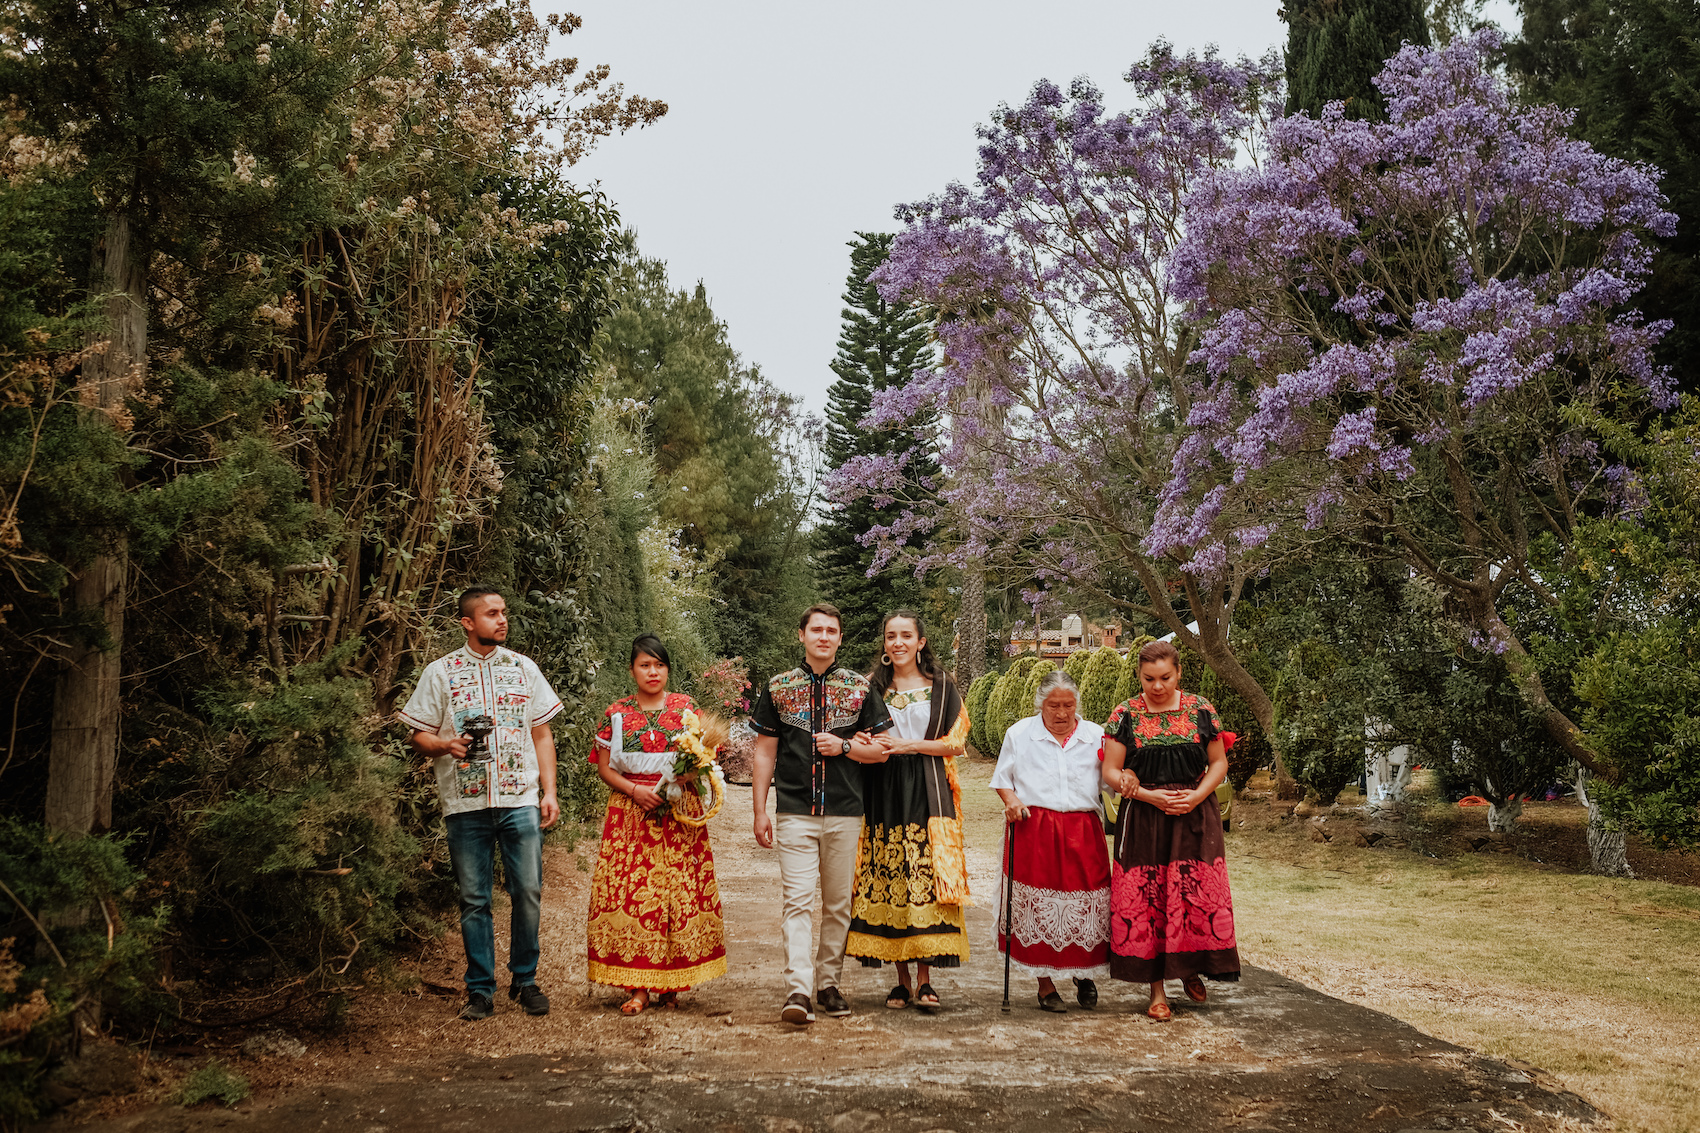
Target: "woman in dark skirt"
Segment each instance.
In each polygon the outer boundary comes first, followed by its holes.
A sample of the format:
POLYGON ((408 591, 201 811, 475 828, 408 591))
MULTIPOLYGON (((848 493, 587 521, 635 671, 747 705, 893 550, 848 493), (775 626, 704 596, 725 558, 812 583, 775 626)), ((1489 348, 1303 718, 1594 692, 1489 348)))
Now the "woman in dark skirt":
POLYGON ((864 825, 846 953, 870 968, 895 963, 899 981, 887 996, 887 1007, 904 1008, 912 1002, 930 1014, 941 1003, 930 981, 931 968, 957 968, 969 955, 962 907, 969 902, 955 758, 964 751, 970 721, 957 688, 928 647, 920 617, 907 610, 887 615, 882 630, 884 653, 869 678, 874 694, 883 696, 894 726, 874 739, 890 753, 885 763, 864 765, 864 825), (919 968, 911 983, 910 962, 919 968))
POLYGON ((1198 696, 1181 692, 1177 650, 1167 642, 1152 642, 1139 652, 1142 694, 1117 707, 1107 722, 1102 779, 1128 802, 1119 808, 1112 864, 1110 969, 1113 978, 1150 985, 1149 1016, 1160 1021, 1171 1018, 1164 980, 1180 979, 1190 999, 1201 1004, 1208 997, 1203 979, 1237 980, 1240 973, 1220 814, 1213 792, 1226 776, 1227 760, 1214 707, 1198 696))

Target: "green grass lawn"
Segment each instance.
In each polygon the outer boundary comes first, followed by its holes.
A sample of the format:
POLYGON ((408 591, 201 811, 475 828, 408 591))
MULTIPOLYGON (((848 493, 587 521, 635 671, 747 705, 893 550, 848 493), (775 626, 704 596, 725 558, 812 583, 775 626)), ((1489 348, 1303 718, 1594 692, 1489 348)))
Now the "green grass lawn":
POLYGON ((1257 808, 1246 807, 1247 826, 1228 837, 1240 948, 1247 961, 1276 969, 1335 995, 1385 1011, 1444 1039, 1499 1057, 1524 1061, 1549 1072, 1613 1116, 1621 1129, 1681 1133, 1700 1129, 1700 1093, 1693 1084, 1700 1053, 1700 889, 1654 882, 1602 878, 1543 868, 1511 855, 1477 854, 1438 860, 1407 851, 1314 843, 1290 824, 1261 829, 1257 808))
MULTIPOLYGON (((1537 864, 1511 854, 1469 853, 1437 858, 1413 850, 1360 848, 1338 834, 1332 843, 1313 843, 1303 822, 1282 822, 1270 804, 1240 801, 1228 841, 1239 945, 1244 958, 1334 995, 1388 1013, 1446 1041, 1544 1070, 1612 1116, 1627 1133, 1697 1133, 1700 1124, 1700 890, 1691 886, 1596 877, 1537 864)), ((1003 821, 989 790, 990 761, 968 759, 962 770, 968 844, 996 852, 1003 821)), ((1336 817, 1333 829, 1350 829, 1351 819, 1336 817)), ((1417 843, 1438 848, 1438 838, 1417 843)))

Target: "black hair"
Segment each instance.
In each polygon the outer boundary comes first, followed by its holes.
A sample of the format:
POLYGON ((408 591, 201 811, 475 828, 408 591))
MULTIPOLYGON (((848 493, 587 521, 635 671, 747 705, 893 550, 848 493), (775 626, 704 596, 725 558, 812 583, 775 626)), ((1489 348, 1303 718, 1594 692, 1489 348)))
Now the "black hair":
POLYGON ((628 666, 634 665, 640 655, 648 655, 659 661, 670 670, 671 665, 669 652, 658 636, 653 633, 644 633, 635 638, 631 645, 628 666))
POLYGON ((472 607, 478 600, 487 596, 501 596, 500 591, 493 588, 481 586, 473 586, 462 591, 459 597, 458 604, 459 617, 466 618, 473 616, 472 607))
MULTIPOLYGON (((887 627, 892 620, 900 618, 912 621, 916 628, 917 637, 925 642, 927 636, 922 618, 912 610, 900 609, 889 613, 882 619, 879 642, 882 654, 868 675, 873 695, 881 697, 891 685, 895 675, 894 666, 884 659, 883 644, 887 627)), ((915 657, 918 673, 930 680, 935 680, 942 669, 928 641, 917 652, 915 657)))

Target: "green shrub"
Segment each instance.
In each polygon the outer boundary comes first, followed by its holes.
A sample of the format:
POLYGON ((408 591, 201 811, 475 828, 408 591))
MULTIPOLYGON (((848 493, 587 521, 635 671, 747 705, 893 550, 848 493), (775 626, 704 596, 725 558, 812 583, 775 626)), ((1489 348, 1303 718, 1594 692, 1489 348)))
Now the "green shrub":
POLYGON ((1614 784, 1601 779, 1589 786, 1607 815, 1661 847, 1690 850, 1700 845, 1700 633, 1693 622, 1673 617, 1640 632, 1617 635, 1583 663, 1576 673, 1576 690, 1586 706, 1584 718, 1591 744, 1604 758, 1625 771, 1624 782, 1614 784))
POLYGON ((1096 651, 1085 649, 1080 649, 1068 655, 1063 668, 1079 687, 1083 684, 1088 666, 1095 655, 1096 651))
POLYGON ((1023 684, 1015 720, 1036 714, 1035 699, 1041 679, 1058 669, 1056 662, 1049 660, 1041 660, 1031 667, 1023 684))
POLYGON ((1081 714, 1083 718, 1101 724, 1106 721, 1110 713, 1120 702, 1117 698, 1123 671, 1123 659, 1113 647, 1104 646, 1091 653, 1081 683, 1081 714))
POLYGON ((178 1093, 177 1098, 179 1104, 186 1107, 210 1100, 215 1100, 228 1107, 236 1105, 249 1096, 252 1090, 247 1079, 231 1070, 215 1059, 193 1072, 183 1084, 178 1093))
POLYGON ((1321 638, 1309 638, 1292 647, 1274 692, 1275 728, 1286 767, 1296 780, 1316 795, 1323 805, 1331 805, 1342 789, 1362 775, 1366 764, 1363 702, 1338 675, 1347 663, 1340 650, 1321 638))
POLYGON ((384 955, 386 945, 402 934, 426 928, 424 900, 441 900, 449 893, 419 863, 446 860, 442 818, 430 772, 398 737, 383 738, 365 675, 347 672, 361 643, 350 640, 323 661, 295 666, 280 679, 240 678, 205 696, 207 730, 147 770, 143 790, 182 832, 178 843, 155 855, 152 881, 172 884, 175 914, 200 933, 230 940, 230 950, 271 952, 307 971, 327 976, 352 972, 347 963, 358 956, 361 966, 384 955))
POLYGON ((12 894, 0 894, 0 1043, 0 1128, 9 1128, 40 1117, 39 1088, 50 1066, 73 1047, 78 1006, 99 1005, 107 1018, 138 1026, 148 1025, 164 1006, 153 976, 161 919, 140 908, 134 892, 143 878, 126 860, 126 839, 110 835, 73 838, 49 831, 43 826, 0 815, 0 877, 12 894))
POLYGON ((996 751, 988 748, 986 722, 988 703, 1000 675, 994 671, 983 674, 972 683, 965 699, 965 708, 970 718, 970 743, 983 755, 997 755, 996 751))
POLYGON ((1009 726, 1023 714, 1019 712, 1019 701, 1027 673, 1038 660, 1036 656, 1026 655, 1016 659, 998 680, 988 704, 988 720, 986 738, 990 746, 986 753, 994 755, 1000 752, 1004 736, 1009 726))

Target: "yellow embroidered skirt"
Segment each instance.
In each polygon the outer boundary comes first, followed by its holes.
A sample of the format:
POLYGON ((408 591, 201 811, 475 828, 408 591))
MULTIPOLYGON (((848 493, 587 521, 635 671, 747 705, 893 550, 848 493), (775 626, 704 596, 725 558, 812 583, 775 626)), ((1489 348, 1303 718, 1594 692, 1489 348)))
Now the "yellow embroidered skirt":
MULTIPOLYGON (((616 793, 610 800, 593 881, 587 929, 590 980, 614 987, 679 991, 726 973, 724 924, 707 828, 684 825, 673 818, 652 819, 626 795, 616 793)), ((631 780, 652 785, 660 776, 633 775, 631 780)), ((693 806, 689 797, 678 805, 693 806)))
POLYGON ((864 787, 865 814, 846 953, 875 968, 885 962, 914 961, 945 968, 957 967, 969 956, 962 901, 967 898, 960 818, 929 818, 923 760, 936 757, 898 756, 880 765, 870 765, 864 787))

